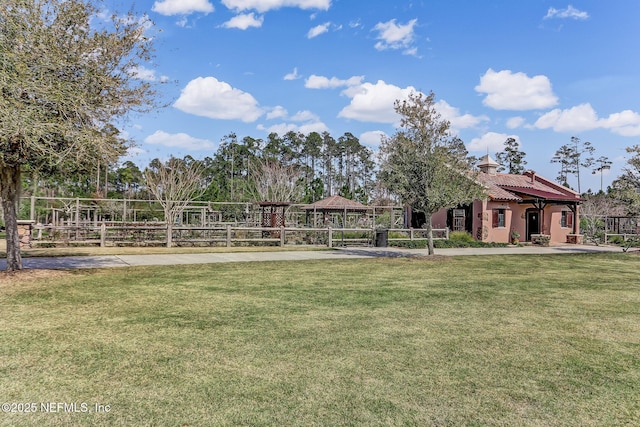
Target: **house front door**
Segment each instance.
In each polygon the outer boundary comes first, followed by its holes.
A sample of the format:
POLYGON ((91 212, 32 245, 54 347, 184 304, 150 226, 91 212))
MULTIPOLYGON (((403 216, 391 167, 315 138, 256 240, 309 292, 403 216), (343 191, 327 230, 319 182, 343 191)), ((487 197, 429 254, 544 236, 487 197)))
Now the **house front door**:
POLYGON ((527 233, 527 241, 531 241, 531 234, 540 234, 540 212, 537 210, 527 210, 527 221, 526 225, 527 233))

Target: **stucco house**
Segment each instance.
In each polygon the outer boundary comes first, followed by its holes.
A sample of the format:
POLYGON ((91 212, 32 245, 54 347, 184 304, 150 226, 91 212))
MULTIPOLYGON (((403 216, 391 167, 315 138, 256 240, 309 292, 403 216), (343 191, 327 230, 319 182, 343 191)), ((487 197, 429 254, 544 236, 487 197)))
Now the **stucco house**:
POLYGON ((519 240, 529 242, 547 235, 550 243, 581 243, 579 232, 579 209, 582 199, 578 193, 541 176, 532 171, 528 171, 521 175, 497 173, 498 164, 488 154, 481 159, 478 165, 480 170, 479 179, 487 188, 488 199, 477 200, 470 205, 457 208, 439 211, 432 218, 433 228, 448 228, 453 231, 468 231, 478 240, 489 242, 510 242, 513 230, 520 234, 519 240))

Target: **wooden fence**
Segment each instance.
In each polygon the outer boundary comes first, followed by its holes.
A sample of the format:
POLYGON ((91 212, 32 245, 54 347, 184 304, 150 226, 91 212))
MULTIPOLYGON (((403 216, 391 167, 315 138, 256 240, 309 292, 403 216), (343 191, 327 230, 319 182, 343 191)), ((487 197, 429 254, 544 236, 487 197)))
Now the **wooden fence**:
MULTIPOLYGON (((274 228, 237 226, 230 224, 206 227, 189 227, 160 224, 133 224, 129 225, 101 223, 97 226, 68 226, 34 225, 31 235, 31 246, 78 246, 93 245, 102 247, 113 246, 164 246, 168 247, 185 246, 262 246, 266 245, 281 246, 306 245, 334 247, 360 245, 373 246, 380 242, 380 233, 384 233, 385 242, 423 240, 427 240, 426 229, 399 229, 385 230, 370 228, 324 228, 284 227, 274 228)), ((448 239, 449 229, 433 229, 434 239, 448 239)))

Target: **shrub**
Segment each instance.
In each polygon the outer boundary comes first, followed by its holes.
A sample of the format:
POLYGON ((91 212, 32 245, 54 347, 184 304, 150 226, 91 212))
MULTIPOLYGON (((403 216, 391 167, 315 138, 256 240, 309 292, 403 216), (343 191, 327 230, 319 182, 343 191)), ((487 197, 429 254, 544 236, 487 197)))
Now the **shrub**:
POLYGON ((405 240, 389 242, 389 246, 408 249, 423 249, 427 247, 427 240, 411 240, 407 239, 405 240))
MULTIPOLYGON (((475 240, 469 233, 463 232, 451 232, 449 240, 442 240, 440 239, 434 240, 434 248, 456 248, 475 247, 479 248, 486 247, 506 247, 507 243, 488 243, 475 240)), ((428 243, 426 239, 414 240, 405 239, 407 240, 397 240, 388 242, 390 246, 409 249, 422 249, 426 248, 428 243)))
POLYGON ((623 236, 617 235, 613 235, 608 237, 607 242, 610 244, 620 245, 625 244, 625 240, 624 240, 623 236))
POLYGON ((449 237, 449 241, 453 243, 457 247, 467 247, 472 246, 477 242, 469 233, 461 231, 455 231, 450 233, 449 237))

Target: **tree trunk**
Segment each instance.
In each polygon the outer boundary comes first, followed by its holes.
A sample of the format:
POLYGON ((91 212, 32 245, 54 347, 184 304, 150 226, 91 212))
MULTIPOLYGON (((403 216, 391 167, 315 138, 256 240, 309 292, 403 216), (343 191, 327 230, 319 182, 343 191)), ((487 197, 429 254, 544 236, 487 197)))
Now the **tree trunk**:
POLYGON ((432 214, 429 212, 425 212, 425 223, 427 232, 428 240, 428 255, 434 255, 433 231, 432 224, 432 214))
POLYGON ((17 216, 20 192, 21 176, 21 168, 17 165, 2 165, 0 168, 0 196, 2 203, 6 232, 7 271, 22 270, 22 261, 20 251, 20 242, 18 234, 17 216))

